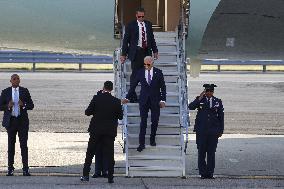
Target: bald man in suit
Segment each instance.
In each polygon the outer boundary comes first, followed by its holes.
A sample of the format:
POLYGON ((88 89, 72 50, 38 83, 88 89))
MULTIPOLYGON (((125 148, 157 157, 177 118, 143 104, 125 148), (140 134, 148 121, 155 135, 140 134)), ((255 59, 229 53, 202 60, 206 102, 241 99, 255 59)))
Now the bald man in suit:
POLYGON ((35 107, 32 100, 28 89, 23 87, 19 86, 20 82, 20 77, 16 74, 12 74, 10 81, 12 86, 7 88, 2 91, 0 98, 0 110, 4 112, 2 126, 6 128, 8 135, 8 171, 7 176, 13 176, 14 170, 14 159, 15 151, 16 135, 18 134, 20 144, 21 152, 23 167, 23 176, 31 176, 29 172, 28 159, 28 150, 27 143, 28 139, 29 121, 28 114, 27 110, 31 110, 35 107))

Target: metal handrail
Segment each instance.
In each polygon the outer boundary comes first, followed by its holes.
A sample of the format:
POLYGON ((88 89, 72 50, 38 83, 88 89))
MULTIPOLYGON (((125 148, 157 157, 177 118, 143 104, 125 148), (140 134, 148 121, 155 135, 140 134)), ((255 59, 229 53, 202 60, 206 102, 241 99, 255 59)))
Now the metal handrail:
POLYGON ((182 152, 184 169, 183 172, 183 176, 185 176, 185 156, 186 150, 188 146, 188 139, 189 141, 188 135, 189 119, 188 100, 187 79, 186 57, 185 42, 187 32, 186 31, 184 8, 184 5, 182 1, 180 5, 181 7, 181 12, 179 24, 178 29, 178 40, 179 54, 180 70, 181 76, 180 81, 181 89, 180 93, 182 94, 181 99, 181 113, 180 111, 181 117, 181 126, 183 129, 183 131, 181 134, 182 138, 182 152), (184 133, 185 133, 186 137, 185 141, 184 139, 183 133, 184 133))
MULTIPOLYGON (((121 64, 120 57, 121 52, 121 48, 117 48, 115 51, 114 56, 115 78, 115 82, 116 96, 121 99, 125 98, 126 88, 126 73, 125 75, 126 70, 126 66, 123 64, 121 64)), ((128 121, 127 118, 127 114, 128 108, 127 110, 127 105, 123 105, 123 111, 124 113, 122 123, 122 139, 124 142, 123 150, 125 154, 126 164, 126 176, 130 175, 129 174, 128 151, 128 147, 129 145, 128 138, 128 130, 127 125, 128 121)))

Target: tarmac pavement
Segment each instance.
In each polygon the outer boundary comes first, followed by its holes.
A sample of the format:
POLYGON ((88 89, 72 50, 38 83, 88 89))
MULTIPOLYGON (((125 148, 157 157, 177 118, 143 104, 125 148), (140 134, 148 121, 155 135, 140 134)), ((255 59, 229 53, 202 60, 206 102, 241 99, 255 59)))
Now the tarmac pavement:
MULTIPOLYGON (((115 169, 115 184, 109 185, 106 179, 92 179, 87 183, 82 183, 78 180, 82 170, 88 139, 87 129, 90 118, 83 115, 84 111, 95 92, 101 88, 105 80, 112 80, 113 74, 81 73, 19 73, 22 79, 22 85, 29 88, 35 103, 35 109, 30 112, 30 129, 28 145, 29 149, 29 160, 32 177, 21 177, 21 162, 19 145, 17 141, 15 159, 16 177, 5 177, 7 166, 7 135, 2 127, 0 134, 0 188, 105 188, 284 188, 284 99, 282 94, 284 90, 284 74, 202 74, 200 78, 193 79, 189 77, 189 99, 193 99, 202 89, 202 83, 214 83, 218 85, 215 92, 216 96, 222 98, 225 108, 225 133, 219 141, 216 156, 215 180, 200 180, 198 176, 197 163, 197 153, 194 135, 190 129, 189 144, 186 155, 186 169, 187 179, 175 178, 124 178, 125 166, 124 155, 122 151, 122 142, 120 132, 116 140, 115 147, 115 158, 116 162, 115 169)), ((9 78, 12 73, 0 73, 0 90, 9 86, 9 78)), ((191 112, 191 122, 194 122, 195 112, 191 112)))
MULTIPOLYGON (((274 135, 284 134, 284 99, 283 95, 284 89, 284 73, 222 73, 201 74, 199 78, 188 78, 189 98, 190 101, 200 94, 203 89, 202 85, 205 83, 214 83, 218 86, 215 90, 215 96, 222 99, 225 111, 225 133, 230 134, 251 134, 274 135)), ((39 132, 46 132, 77 133, 86 132, 91 118, 84 115, 84 112, 94 94, 103 87, 103 82, 107 80, 113 80, 113 73, 73 73, 68 72, 58 73, 57 72, 49 73, 29 72, 19 73, 21 77, 21 85, 28 88, 34 101, 35 106, 34 110, 29 112, 30 122, 30 131, 39 132)), ((10 77, 12 73, 4 72, 0 72, 0 90, 10 86, 10 77)), ((194 125, 195 111, 191 111, 191 125, 194 125)), ((2 117, 2 112, 0 112, 0 117, 2 117)), ((5 131, 1 127, 0 131, 5 131)), ((189 131, 192 132, 192 126, 189 131)))
MULTIPOLYGON (((189 136, 189 144, 186 155, 186 179, 178 178, 125 178, 125 166, 124 155, 122 151, 122 145, 121 134, 119 134, 115 143, 115 183, 110 187, 121 188, 215 188, 284 188, 284 162, 283 151, 284 137, 283 135, 272 136, 266 135, 226 134, 220 139, 217 150, 216 157, 215 180, 200 180, 197 168, 197 153, 194 133, 189 136)), ((95 179, 90 178, 90 182, 86 183, 81 183, 79 178, 82 173, 83 164, 87 145, 88 137, 88 133, 57 133, 35 132, 29 133, 29 157, 30 171, 33 177, 22 177, 22 168, 19 144, 16 144, 15 165, 15 177, 6 177, 7 163, 7 134, 1 131, 0 135, 1 139, 0 146, 1 151, 0 160, 0 188, 85 188, 89 187, 96 188, 109 188, 110 184, 107 183, 107 179, 100 178, 95 179)))

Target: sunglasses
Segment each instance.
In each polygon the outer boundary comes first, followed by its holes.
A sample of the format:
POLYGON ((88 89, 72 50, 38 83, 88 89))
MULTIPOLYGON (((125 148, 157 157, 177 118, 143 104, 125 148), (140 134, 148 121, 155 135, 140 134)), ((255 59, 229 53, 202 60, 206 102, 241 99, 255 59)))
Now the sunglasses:
POLYGON ((151 66, 151 64, 145 64, 144 62, 144 66, 151 66))
POLYGON ((144 18, 144 16, 136 16, 139 18, 144 18))

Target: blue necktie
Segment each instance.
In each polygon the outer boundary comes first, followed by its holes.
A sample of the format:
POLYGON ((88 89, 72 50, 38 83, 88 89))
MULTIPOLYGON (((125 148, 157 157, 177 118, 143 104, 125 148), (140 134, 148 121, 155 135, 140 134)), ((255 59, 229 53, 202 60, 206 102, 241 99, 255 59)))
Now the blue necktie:
POLYGON ((148 70, 148 82, 149 86, 151 83, 151 79, 150 70, 148 70))
POLYGON ((18 93, 16 88, 14 91, 14 107, 13 105, 14 112, 14 116, 17 117, 19 116, 19 98, 18 93))

